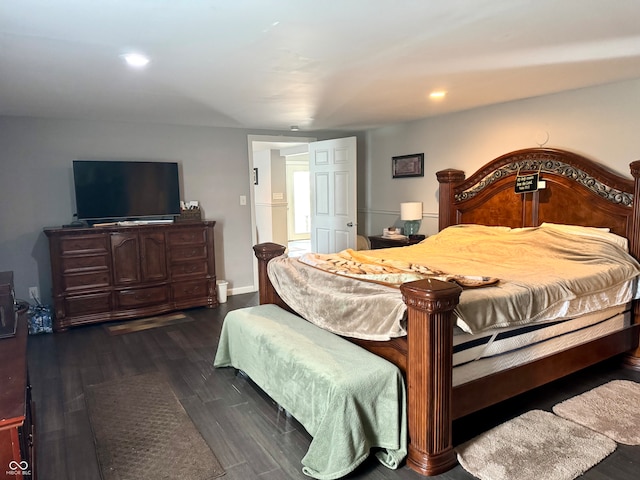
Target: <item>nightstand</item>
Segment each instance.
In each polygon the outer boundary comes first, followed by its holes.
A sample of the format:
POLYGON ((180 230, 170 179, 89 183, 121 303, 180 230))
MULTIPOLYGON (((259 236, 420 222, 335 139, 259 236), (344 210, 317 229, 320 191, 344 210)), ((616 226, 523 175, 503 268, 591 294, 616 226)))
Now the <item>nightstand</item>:
POLYGON ((413 245, 418 243, 427 237, 412 239, 406 238, 400 239, 396 239, 382 236, 381 235, 368 236, 371 245, 371 249, 377 249, 399 247, 413 245))

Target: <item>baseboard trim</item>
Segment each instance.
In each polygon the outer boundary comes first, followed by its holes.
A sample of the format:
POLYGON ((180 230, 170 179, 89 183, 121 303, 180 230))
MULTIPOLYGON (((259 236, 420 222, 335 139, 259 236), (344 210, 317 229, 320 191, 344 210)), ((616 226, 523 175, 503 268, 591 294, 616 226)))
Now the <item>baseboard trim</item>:
POLYGON ((250 293, 256 292, 257 291, 252 285, 250 286, 239 287, 233 288, 228 290, 228 295, 233 296, 231 295, 236 295, 250 293))

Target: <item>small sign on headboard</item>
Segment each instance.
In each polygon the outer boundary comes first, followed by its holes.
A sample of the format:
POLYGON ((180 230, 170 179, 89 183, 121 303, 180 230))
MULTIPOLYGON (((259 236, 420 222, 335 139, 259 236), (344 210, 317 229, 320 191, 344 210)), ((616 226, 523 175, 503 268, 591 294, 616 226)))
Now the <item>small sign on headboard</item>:
POLYGON ((519 194, 520 193, 534 192, 538 190, 539 178, 539 172, 534 174, 522 175, 517 175, 515 183, 515 193, 519 194))

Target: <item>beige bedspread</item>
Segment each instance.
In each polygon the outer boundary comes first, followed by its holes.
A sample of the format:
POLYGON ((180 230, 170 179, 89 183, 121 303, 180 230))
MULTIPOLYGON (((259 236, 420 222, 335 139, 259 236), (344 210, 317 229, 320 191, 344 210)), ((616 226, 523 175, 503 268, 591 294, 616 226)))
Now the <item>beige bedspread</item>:
POLYGON ((403 316, 406 309, 397 286, 402 282, 429 277, 444 278, 455 275, 497 277, 501 280, 496 286, 464 290, 456 311, 459 326, 472 334, 493 328, 572 317, 627 302, 638 297, 637 277, 640 273, 640 266, 622 247, 617 236, 590 229, 571 231, 549 227, 518 229, 472 225, 459 225, 448 228, 416 245, 400 248, 360 251, 347 250, 336 255, 311 255, 299 260, 282 257, 269 262, 269 275, 280 296, 302 316, 328 330, 343 335, 375 340, 382 340, 405 335, 403 316))

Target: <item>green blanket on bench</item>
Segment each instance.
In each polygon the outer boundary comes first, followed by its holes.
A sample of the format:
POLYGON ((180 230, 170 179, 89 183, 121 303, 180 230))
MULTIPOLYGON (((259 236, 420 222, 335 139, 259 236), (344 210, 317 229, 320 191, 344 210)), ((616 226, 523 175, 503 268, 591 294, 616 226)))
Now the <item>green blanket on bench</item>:
POLYGON ((216 367, 230 366, 243 371, 275 401, 296 418, 313 438, 308 450, 302 461, 303 471, 306 475, 320 479, 334 479, 344 476, 353 470, 367 458, 372 448, 376 448, 376 456, 386 467, 396 469, 407 454, 406 401, 404 381, 398 368, 389 362, 274 305, 263 305, 233 311, 226 315, 214 363, 216 367))

